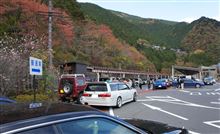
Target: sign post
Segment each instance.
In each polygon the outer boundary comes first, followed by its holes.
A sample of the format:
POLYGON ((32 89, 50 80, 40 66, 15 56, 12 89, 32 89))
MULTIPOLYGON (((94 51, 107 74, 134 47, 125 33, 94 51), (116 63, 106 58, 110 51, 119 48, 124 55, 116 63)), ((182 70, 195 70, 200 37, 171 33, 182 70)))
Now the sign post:
POLYGON ((33 83, 34 97, 34 102, 36 102, 36 80, 35 76, 38 75, 42 75, 42 71, 44 71, 42 69, 43 63, 41 59, 33 58, 35 57, 30 57, 29 59, 30 75, 34 76, 33 77, 33 83))

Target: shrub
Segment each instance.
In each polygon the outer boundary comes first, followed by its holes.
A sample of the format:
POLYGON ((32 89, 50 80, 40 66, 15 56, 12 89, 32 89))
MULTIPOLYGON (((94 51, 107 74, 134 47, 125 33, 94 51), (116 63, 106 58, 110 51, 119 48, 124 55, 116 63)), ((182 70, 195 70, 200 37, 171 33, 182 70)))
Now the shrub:
MULTIPOLYGON (((34 99, 34 95, 31 95, 25 94, 23 95, 19 95, 15 97, 15 100, 18 102, 32 102, 34 99)), ((43 94, 36 94, 36 101, 39 102, 48 101, 49 99, 49 97, 47 95, 43 94)))

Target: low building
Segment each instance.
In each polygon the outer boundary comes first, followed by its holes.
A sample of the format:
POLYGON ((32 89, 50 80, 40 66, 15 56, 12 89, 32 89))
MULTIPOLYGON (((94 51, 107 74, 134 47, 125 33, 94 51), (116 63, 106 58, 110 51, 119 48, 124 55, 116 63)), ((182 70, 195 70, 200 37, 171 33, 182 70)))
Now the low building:
POLYGON ((201 66, 197 68, 192 67, 176 66, 172 66, 172 77, 173 77, 177 74, 175 74, 176 72, 175 71, 184 75, 189 75, 194 76, 194 77, 199 79, 203 79, 204 77, 211 76, 216 79, 218 78, 217 65, 212 65, 214 66, 208 66, 210 67, 205 66, 201 66))

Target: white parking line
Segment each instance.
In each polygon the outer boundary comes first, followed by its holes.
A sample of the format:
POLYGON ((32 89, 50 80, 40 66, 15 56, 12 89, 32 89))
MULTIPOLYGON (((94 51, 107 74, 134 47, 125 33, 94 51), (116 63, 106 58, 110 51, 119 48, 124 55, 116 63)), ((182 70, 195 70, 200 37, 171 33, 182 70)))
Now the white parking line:
POLYGON ((184 92, 189 93, 191 91, 183 90, 179 90, 180 92, 184 92))
POLYGON ((215 89, 215 91, 220 91, 220 87, 219 89, 215 89))
POLYGON ((153 110, 157 110, 168 114, 174 116, 183 120, 189 120, 187 118, 174 114, 170 112, 164 110, 158 107, 157 107, 143 103, 142 104, 152 109, 153 110))
POLYGON ((190 95, 203 95, 199 92, 191 92, 190 95))
POLYGON ((220 102, 209 102, 212 104, 220 104, 220 102))
POLYGON ((220 125, 213 124, 216 123, 220 123, 220 120, 216 120, 218 121, 207 121, 202 123, 204 123, 211 126, 215 127, 220 128, 220 125))
POLYGON ((200 133, 188 130, 189 132, 189 134, 200 134, 200 133))
POLYGON ((148 101, 156 101, 168 103, 180 105, 195 107, 205 108, 209 109, 213 109, 220 110, 220 107, 214 107, 202 105, 197 104, 181 100, 178 99, 173 97, 167 96, 146 96, 147 99, 139 100, 136 101, 143 101, 141 102, 148 101))
POLYGON ((114 113, 112 107, 110 107, 109 110, 109 114, 112 116, 114 116, 114 113))

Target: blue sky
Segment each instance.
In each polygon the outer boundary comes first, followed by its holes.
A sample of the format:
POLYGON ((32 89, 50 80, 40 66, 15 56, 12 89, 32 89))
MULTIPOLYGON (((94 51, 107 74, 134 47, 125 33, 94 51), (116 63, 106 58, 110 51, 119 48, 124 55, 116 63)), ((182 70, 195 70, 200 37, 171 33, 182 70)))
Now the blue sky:
POLYGON ((88 2, 96 4, 104 8, 122 12, 146 18, 153 18, 169 20, 174 21, 179 21, 191 22, 203 16, 215 19, 220 21, 220 0, 76 0, 79 2, 88 2))

